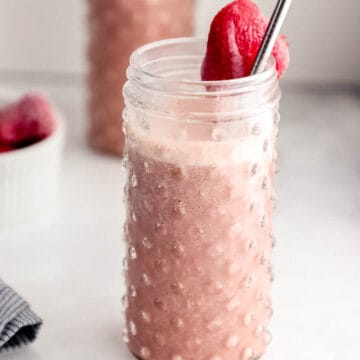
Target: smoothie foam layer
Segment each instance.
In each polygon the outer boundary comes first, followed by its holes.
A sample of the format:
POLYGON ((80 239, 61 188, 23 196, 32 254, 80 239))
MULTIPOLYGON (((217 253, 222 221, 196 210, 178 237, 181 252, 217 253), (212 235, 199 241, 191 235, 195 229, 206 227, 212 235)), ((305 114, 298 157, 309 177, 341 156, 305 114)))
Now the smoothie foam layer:
POLYGON ((144 129, 141 125, 137 125, 132 122, 127 125, 127 132, 131 147, 135 146, 137 152, 159 161, 197 166, 226 166, 227 164, 242 163, 255 164, 259 159, 259 155, 263 156, 262 152, 270 145, 273 129, 273 115, 266 113, 251 120, 239 121, 238 127, 231 123, 231 126, 210 124, 206 131, 198 125, 190 125, 178 124, 162 126, 155 126, 151 129, 151 119, 149 123, 150 128, 144 129), (188 126, 191 130, 187 131, 188 126))

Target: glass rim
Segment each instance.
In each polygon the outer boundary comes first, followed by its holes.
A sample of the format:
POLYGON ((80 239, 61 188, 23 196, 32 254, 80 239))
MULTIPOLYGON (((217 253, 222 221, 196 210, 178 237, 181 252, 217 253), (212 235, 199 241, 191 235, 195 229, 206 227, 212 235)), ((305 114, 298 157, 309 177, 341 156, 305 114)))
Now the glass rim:
POLYGON ((260 73, 240 78, 224 80, 209 80, 205 81, 201 80, 177 79, 169 79, 165 76, 147 71, 143 67, 139 62, 141 56, 152 50, 156 50, 169 45, 194 44, 203 44, 206 49, 207 39, 200 37, 179 37, 177 38, 170 38, 148 43, 136 49, 130 56, 130 67, 140 74, 150 79, 159 81, 160 82, 171 82, 176 84, 196 87, 200 86, 221 88, 222 87, 237 87, 250 86, 254 83, 260 84, 267 81, 273 76, 275 68, 275 60, 271 55, 267 68, 260 73))

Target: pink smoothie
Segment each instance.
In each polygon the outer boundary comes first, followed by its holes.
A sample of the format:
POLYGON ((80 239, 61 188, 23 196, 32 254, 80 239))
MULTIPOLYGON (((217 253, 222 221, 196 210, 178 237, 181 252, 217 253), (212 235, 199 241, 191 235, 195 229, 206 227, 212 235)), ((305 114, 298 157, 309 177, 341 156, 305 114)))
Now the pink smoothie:
MULTIPOLYGON (((129 177, 126 193, 128 206, 127 222, 125 229, 128 246, 128 255, 125 261, 127 294, 124 298, 127 324, 124 336, 131 352, 140 359, 169 360, 243 360, 256 359, 262 355, 271 338, 268 328, 272 310, 269 294, 272 279, 271 256, 273 241, 271 223, 273 204, 274 145, 277 126, 271 113, 258 118, 242 122, 241 137, 224 139, 222 129, 215 128, 209 136, 193 129, 184 139, 180 136, 171 136, 171 127, 158 126, 149 131, 140 128, 130 116, 127 126, 127 154, 129 177)), ((181 134, 181 129, 177 128, 176 133, 181 134)))
POLYGON ((194 6, 194 0, 87 0, 88 8, 88 20, 89 42, 88 49, 89 71, 88 77, 89 95, 89 117, 90 125, 89 130, 90 142, 96 149, 122 156, 124 144, 124 136, 122 132, 122 126, 121 115, 124 105, 120 96, 122 88, 126 80, 126 70, 128 66, 130 54, 138 47, 149 42, 166 38, 192 35, 192 22, 194 6))

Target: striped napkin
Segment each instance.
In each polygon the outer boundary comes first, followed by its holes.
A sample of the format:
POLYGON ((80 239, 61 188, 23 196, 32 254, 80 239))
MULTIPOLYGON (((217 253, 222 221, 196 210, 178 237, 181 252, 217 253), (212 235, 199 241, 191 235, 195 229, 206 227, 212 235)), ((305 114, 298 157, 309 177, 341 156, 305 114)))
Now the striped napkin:
POLYGON ((42 323, 42 320, 37 315, 32 312, 28 303, 24 300, 12 289, 0 280, 0 352, 25 345, 33 341, 36 337, 42 323))

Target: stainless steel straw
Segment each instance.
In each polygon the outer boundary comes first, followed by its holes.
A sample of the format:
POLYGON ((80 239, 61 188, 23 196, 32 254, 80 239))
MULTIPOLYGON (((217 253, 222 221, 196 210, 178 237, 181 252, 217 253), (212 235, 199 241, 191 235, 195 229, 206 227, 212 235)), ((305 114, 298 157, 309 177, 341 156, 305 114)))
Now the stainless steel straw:
POLYGON ((278 37, 280 33, 281 28, 284 22, 292 1, 293 0, 278 0, 277 4, 274 11, 272 15, 267 29, 259 50, 250 75, 253 75, 264 71, 271 55, 273 48, 278 37))

